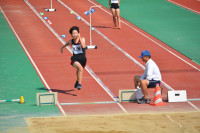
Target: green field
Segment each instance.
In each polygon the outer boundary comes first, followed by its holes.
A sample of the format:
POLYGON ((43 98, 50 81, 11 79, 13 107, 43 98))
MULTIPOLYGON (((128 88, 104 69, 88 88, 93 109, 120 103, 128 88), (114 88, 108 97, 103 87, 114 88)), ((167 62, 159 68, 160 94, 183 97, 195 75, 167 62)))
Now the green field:
POLYGON ((1 43, 0 53, 0 100, 20 99, 20 96, 24 96, 25 101, 24 105, 17 102, 0 103, 0 132, 6 130, 11 127, 21 127, 26 126, 24 119, 25 117, 40 116, 56 116, 61 115, 57 107, 53 105, 49 106, 36 106, 36 93, 43 92, 47 92, 44 86, 34 68, 26 55, 19 42, 12 31, 2 14, 0 12, 0 45, 1 43))

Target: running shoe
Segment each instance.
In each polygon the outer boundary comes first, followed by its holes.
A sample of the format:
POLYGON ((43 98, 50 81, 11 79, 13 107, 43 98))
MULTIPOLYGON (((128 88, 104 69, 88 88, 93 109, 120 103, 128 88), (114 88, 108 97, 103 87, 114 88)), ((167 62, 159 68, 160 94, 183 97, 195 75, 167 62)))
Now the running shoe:
POLYGON ((148 100, 143 97, 144 98, 138 99, 138 104, 147 104, 148 100))
POLYGON ((81 84, 78 84, 76 88, 79 90, 81 90, 82 86, 81 84))
POLYGON ((76 81, 74 87, 75 88, 77 88, 78 82, 79 81, 76 81))
POLYGON ((123 27, 119 26, 116 28, 120 29, 123 27))

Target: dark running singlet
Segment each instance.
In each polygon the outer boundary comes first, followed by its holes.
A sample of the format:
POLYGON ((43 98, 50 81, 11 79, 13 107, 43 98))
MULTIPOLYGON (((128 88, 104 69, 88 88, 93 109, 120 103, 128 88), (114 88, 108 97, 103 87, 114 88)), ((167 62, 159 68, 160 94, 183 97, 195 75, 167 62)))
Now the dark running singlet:
POLYGON ((77 56, 78 55, 83 56, 81 55, 85 56, 85 48, 82 48, 80 41, 80 39, 77 44, 73 41, 75 40, 73 39, 70 41, 72 42, 72 46, 73 56, 77 56))
POLYGON ((72 44, 72 48, 73 56, 71 58, 71 65, 73 65, 76 60, 78 62, 82 65, 83 69, 86 65, 87 59, 85 55, 85 48, 82 48, 80 41, 79 39, 79 43, 78 41, 77 45, 74 41, 74 39, 71 40, 72 44))

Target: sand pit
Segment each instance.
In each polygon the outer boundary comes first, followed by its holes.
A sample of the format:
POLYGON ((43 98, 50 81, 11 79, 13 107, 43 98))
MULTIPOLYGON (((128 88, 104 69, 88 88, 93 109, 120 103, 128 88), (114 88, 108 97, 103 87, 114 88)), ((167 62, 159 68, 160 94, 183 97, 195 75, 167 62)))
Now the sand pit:
POLYGON ((33 118, 25 118, 31 133, 142 133, 147 132, 152 133, 150 132, 157 133, 200 133, 200 112, 188 112, 186 113, 170 113, 148 114, 126 114, 112 115, 90 116, 78 116, 56 117, 33 118))

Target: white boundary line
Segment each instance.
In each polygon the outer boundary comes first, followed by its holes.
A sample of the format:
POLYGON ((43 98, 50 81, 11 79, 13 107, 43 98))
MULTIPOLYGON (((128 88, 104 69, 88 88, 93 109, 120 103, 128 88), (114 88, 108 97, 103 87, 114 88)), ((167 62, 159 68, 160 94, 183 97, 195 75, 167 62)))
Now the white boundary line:
MULTIPOLYGON (((86 68, 85 68, 88 72, 99 84, 108 94, 114 101, 116 101, 119 107, 126 113, 128 113, 124 107, 119 103, 118 102, 119 101, 118 98, 117 99, 114 95, 104 84, 98 77, 89 67, 90 66, 86 66, 86 68)), ((48 24, 39 14, 30 3, 26 0, 24 0, 27 4, 34 12, 44 23, 52 32, 62 43, 64 45, 67 43, 59 36, 55 30, 48 25, 48 24)), ((68 47, 66 48, 72 53, 71 49, 68 47)))
POLYGON ((197 11, 182 5, 178 3, 171 0, 165 0, 179 6, 191 11, 196 13, 199 14, 200 14, 200 12, 197 11))
POLYGON ((189 101, 187 101, 189 104, 197 110, 200 111, 200 109, 189 101))
MULTIPOLYGON (((127 53, 117 45, 109 39, 102 33, 95 28, 94 30, 106 40, 110 43, 121 52, 127 57, 135 63, 144 70, 145 67, 136 60, 130 55, 127 53)), ((79 15, 69 7, 60 0, 57 1, 59 2, 70 11, 73 11, 76 16, 81 16, 79 15)), ((163 81, 162 82, 167 89, 170 90, 175 91, 175 90, 163 81)), ((197 107, 193 104, 192 103, 187 101, 190 105, 192 105, 195 109, 199 110, 198 107, 197 107)), ((88 25, 90 25, 86 20, 81 17, 81 20, 87 24, 88 25)), ((145 35, 144 36, 153 41, 153 40, 145 35)), ((160 45, 161 46, 160 44, 154 41, 155 43, 160 45)), ((133 28, 133 29, 137 31, 137 30, 133 28)), ((101 6, 100 9, 102 9, 101 6)), ((129 26, 128 23, 127 25, 129 26)), ((162 47, 164 48, 163 45, 162 47)), ((165 49, 167 50, 166 47, 165 49)), ((170 52, 172 53, 171 50, 170 52)), ((101 81, 100 78, 99 80, 101 81)), ((91 0, 87 0, 89 1, 91 0)), ((141 34, 143 34, 142 32, 141 34)))
MULTIPOLYGON (((16 32, 8 19, 3 10, 3 9, 0 8, 0 9, 2 13, 9 25, 15 35, 20 43, 20 44, 24 50, 29 59, 37 72, 40 77, 47 88, 49 92, 52 92, 49 86, 42 75, 35 63, 29 53, 25 47, 23 43, 16 32)), ((66 116, 66 114, 63 109, 60 105, 59 101, 58 104, 57 104, 61 111, 64 116, 66 116)))
POLYGON ((176 125, 180 128, 182 128, 182 125, 180 124, 169 116, 170 115, 165 114, 166 117, 172 122, 176 124, 178 124, 176 125))
MULTIPOLYGON (((143 33, 131 26, 125 22, 121 20, 121 22, 128 26, 129 27, 137 32, 145 37, 153 42, 167 51, 173 55, 187 64, 199 71, 200 71, 200 69, 196 67, 190 63, 186 61, 179 56, 174 53, 163 46, 159 43, 155 41, 143 33)), ((112 15, 112 14, 101 7, 99 8, 101 9, 110 15, 112 15)), ((87 0, 90 2, 95 5, 98 5, 96 4, 90 0, 87 0)))
POLYGON ((118 103, 115 101, 106 101, 102 102, 86 102, 72 103, 60 103, 60 105, 80 105, 93 104, 109 104, 118 103))
MULTIPOLYGON (((111 44, 117 49, 121 52, 128 58, 135 63, 144 70, 146 68, 141 64, 135 59, 130 55, 122 49, 116 44, 113 42, 107 37, 105 35, 95 28, 94 30, 106 40, 111 44)), ((162 82, 167 89, 170 90, 175 90, 163 81, 162 82)), ((69 10, 71 11, 72 9, 65 4, 60 0, 57 1, 59 2, 65 7, 69 10)), ((88 25, 90 25, 86 20, 81 17, 81 20, 87 24, 88 25)), ((78 15, 74 10, 74 14, 77 16, 81 16, 79 15, 78 15)))

